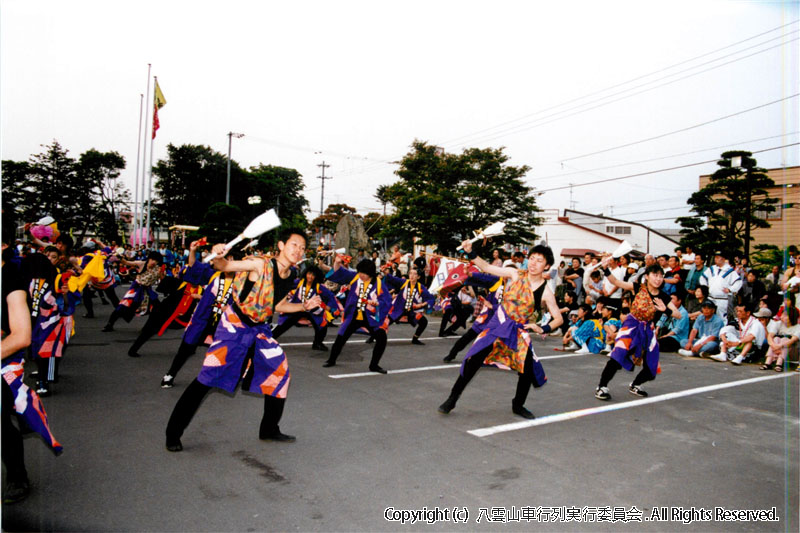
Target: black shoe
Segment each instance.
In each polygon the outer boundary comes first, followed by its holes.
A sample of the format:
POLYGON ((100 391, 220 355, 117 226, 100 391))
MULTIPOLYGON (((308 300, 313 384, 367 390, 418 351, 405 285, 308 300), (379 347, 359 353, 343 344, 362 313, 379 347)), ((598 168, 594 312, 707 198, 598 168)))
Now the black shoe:
POLYGON ((168 437, 166 441, 166 449, 171 452, 179 452, 183 450, 182 444, 180 439, 171 439, 168 437))
POLYGON ((136 358, 141 357, 141 353, 140 355, 138 352, 131 350, 128 351, 128 356, 136 358))
POLYGON ((174 385, 174 377, 168 374, 165 374, 161 381, 161 388, 172 388, 174 385))
POLYGON ((87 313, 83 315, 84 318, 88 318, 90 319, 95 318, 94 314, 92 313, 87 313))
POLYGON ((103 305, 109 305, 109 302, 107 300, 103 299, 101 299, 102 306, 103 305))
POLYGON ((47 381, 37 381, 36 392, 40 397, 45 397, 50 396, 51 392, 47 381))
POLYGON ((457 399, 450 395, 445 402, 438 407, 438 412, 443 414, 447 414, 452 411, 456 404, 457 399))
POLYGON ((629 392, 634 395, 636 396, 643 397, 648 397, 648 393, 642 389, 641 388, 640 386, 635 385, 634 386, 632 382, 629 387, 629 392))
POLYGON ((259 435, 259 440, 269 440, 279 442, 295 442, 297 437, 281 433, 279 430, 274 433, 267 435, 259 435))
POLYGON ((514 406, 512 403, 512 412, 517 415, 521 416, 522 418, 529 419, 535 419, 535 415, 523 406, 514 406))
POLYGON ((383 374, 387 374, 387 370, 386 370, 381 367, 377 365, 370 365, 369 370, 372 372, 383 374))
POLYGON ((595 397, 600 400, 607 401, 611 399, 611 396, 608 388, 606 387, 602 387, 598 386, 595 393, 595 397))
POLYGON ((312 346, 312 350, 327 352, 329 350, 328 349, 324 344, 320 343, 318 344, 313 344, 312 346))
POLYGON ((39 372, 38 374, 38 370, 33 370, 29 375, 30 378, 38 378, 39 372))
POLYGON ((113 325, 107 324, 102 328, 101 332, 110 332, 114 331, 113 325))
POLYGON ((420 345, 426 345, 417 338, 412 338, 411 344, 420 345))
POLYGON ((369 337, 365 342, 367 344, 372 344, 374 342, 374 338, 373 337, 369 337))
POLYGON ((443 358, 443 362, 447 363, 452 362, 455 358, 455 356, 448 355, 443 358))
POLYGON ((331 367, 336 366, 336 363, 337 362, 328 360, 323 365, 323 367, 327 368, 331 367))
POLYGON ((11 504, 19 502, 25 499, 30 494, 30 485, 28 479, 23 479, 25 480, 14 482, 8 482, 3 493, 3 504, 11 504))

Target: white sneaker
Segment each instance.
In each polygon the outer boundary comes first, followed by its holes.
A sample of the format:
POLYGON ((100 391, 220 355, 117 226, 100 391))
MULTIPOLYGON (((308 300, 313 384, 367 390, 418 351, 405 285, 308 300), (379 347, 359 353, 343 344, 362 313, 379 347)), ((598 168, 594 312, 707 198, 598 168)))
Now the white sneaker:
POLYGON ((602 349, 600 353, 607 354, 609 354, 612 350, 612 346, 610 345, 605 345, 603 349, 602 349))
POLYGON ((731 363, 735 365, 741 365, 744 360, 744 356, 740 354, 741 355, 736 356, 732 361, 731 359, 731 363))
POLYGON ((726 353, 718 353, 718 354, 708 357, 711 359, 718 362, 727 362, 728 358, 726 353))
POLYGON ((692 357, 696 355, 690 350, 683 349, 679 349, 678 352, 679 355, 687 357, 692 357))
POLYGON ((570 351, 577 350, 580 348, 576 343, 572 342, 569 343, 569 344, 564 347, 564 349, 570 351))
POLYGON ((581 347, 574 353, 576 354, 583 355, 592 353, 586 345, 584 345, 581 347))

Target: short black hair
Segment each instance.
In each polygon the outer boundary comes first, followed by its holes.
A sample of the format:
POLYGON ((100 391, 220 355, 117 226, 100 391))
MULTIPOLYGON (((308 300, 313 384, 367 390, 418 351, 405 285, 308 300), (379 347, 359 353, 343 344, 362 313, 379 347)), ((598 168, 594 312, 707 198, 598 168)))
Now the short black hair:
POLYGON ((324 281, 324 275, 319 267, 311 263, 306 269, 303 275, 303 278, 310 273, 314 276, 315 283, 319 283, 324 281))
POLYGON ((647 274, 654 273, 659 273, 663 275, 663 270, 660 265, 657 264, 659 263, 654 263, 646 268, 645 273, 645 277, 647 274))
POLYGON ((278 241, 286 243, 292 235, 297 235, 303 238, 303 239, 307 247, 308 244, 308 237, 304 229, 296 227, 286 227, 279 230, 278 235, 278 241))
POLYGON ((61 233, 56 239, 55 242, 56 244, 61 243, 66 247, 68 252, 74 247, 74 239, 70 235, 65 233, 61 233))
POLYGON ((701 290, 701 294, 702 293, 704 298, 708 298, 709 294, 709 291, 707 286, 703 285, 700 285, 696 288, 701 290))
POLYGON ((356 269, 358 273, 364 273, 373 278, 377 275, 375 263, 369 259, 362 259, 357 265, 356 269))
POLYGON ((705 300, 701 306, 701 308, 709 308, 715 311, 717 308, 716 303, 711 300, 705 300))
POLYGON ((528 257, 537 254, 542 255, 545 259, 547 266, 552 266, 554 263, 554 256, 552 251, 550 247, 540 244, 533 247, 529 252, 528 257))
POLYGON ((676 297, 681 303, 682 305, 685 301, 686 297, 686 291, 681 289, 678 289, 671 295, 676 297))
POLYGON ((156 251, 153 251, 148 254, 147 259, 148 260, 152 259, 156 261, 159 265, 163 264, 163 257, 160 253, 156 251))
POLYGON ((583 303, 579 305, 578 308, 584 310, 585 313, 587 314, 591 314, 592 312, 592 308, 589 304, 583 303))

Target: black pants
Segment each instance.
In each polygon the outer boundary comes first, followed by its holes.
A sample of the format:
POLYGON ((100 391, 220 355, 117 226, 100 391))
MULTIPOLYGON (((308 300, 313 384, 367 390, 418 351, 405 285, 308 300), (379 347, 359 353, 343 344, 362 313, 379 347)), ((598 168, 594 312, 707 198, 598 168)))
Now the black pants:
MULTIPOLYGON (((611 380, 619 369, 623 368, 615 359, 609 359, 601 375, 599 387, 607 387, 611 380)), ((642 365, 642 369, 634 379, 632 385, 637 386, 641 385, 646 382, 655 379, 649 368, 645 360, 642 365)))
MULTIPOLYGON (((166 431, 167 442, 180 439, 200 405, 212 387, 202 384, 196 377, 181 396, 174 408, 169 420, 166 431)), ((279 422, 283 414, 285 399, 264 395, 264 411, 260 426, 259 435, 262 439, 279 433, 279 422)), ((253 345, 243 363, 243 369, 245 369, 256 351, 253 345)), ((247 388, 248 377, 246 377, 242 387, 247 388)), ((250 368, 252 373, 252 364, 250 368)))
POLYGON ((673 335, 672 337, 666 337, 658 340, 659 348, 660 352, 676 352, 683 347, 673 335))
POLYGON ((349 337, 358 329, 362 327, 367 329, 372 337, 376 340, 371 359, 370 367, 377 366, 385 350, 387 342, 387 336, 385 331, 381 328, 374 328, 368 324, 367 320, 356 320, 354 319, 343 333, 337 336, 330 353, 328 362, 335 363, 349 337))
MULTIPOLYGON (((450 397, 454 399, 458 399, 468 384, 482 366, 485 360, 491 352, 493 346, 489 346, 470 357, 466 362, 463 369, 463 375, 459 376, 451 391, 450 397)), ((530 389, 533 385, 533 356, 532 351, 530 347, 526 356, 522 373, 518 373, 518 379, 515 396, 512 401, 512 406, 517 407, 522 407, 526 400, 530 389)))
POLYGON ((174 378, 190 356, 196 352, 197 345, 190 344, 182 340, 181 344, 175 356, 167 373, 167 375, 171 376, 174 378))
POLYGON ((462 304, 450 307, 444 312, 440 326, 439 332, 439 336, 449 335, 455 333, 456 330, 461 327, 466 328, 467 321, 474 311, 474 307, 470 305, 465 305, 462 304), (456 319, 455 322, 450 326, 450 320, 454 315, 456 319))
POLYGON ((102 290, 93 288, 87 285, 83 292, 83 302, 88 315, 93 315, 93 300, 94 294, 96 291, 102 300, 104 294, 115 308, 119 303, 119 299, 117 296, 113 286, 102 290))
POLYGON ((456 357, 458 353, 466 347, 477 338, 478 334, 475 330, 471 328, 463 335, 458 339, 451 349, 447 357, 452 360, 456 357))
POLYGON ((315 332, 313 344, 316 345, 321 345, 326 337, 327 331, 327 326, 321 327, 316 324, 310 313, 306 312, 302 312, 298 313, 293 313, 289 314, 284 322, 273 329, 272 333, 274 338, 278 338, 289 329, 297 324, 302 318, 306 318, 311 324, 315 332))
MULTIPOLYGON (((38 374, 38 381, 56 382, 58 379, 58 373, 61 357, 52 356, 47 358, 37 357, 36 362, 38 374)), ((64 346, 62 350, 62 354, 66 351, 66 346, 64 346)))
POLYGON ((14 403, 13 393, 10 386, 2 379, 2 461, 7 469, 7 482, 20 482, 27 481, 27 474, 24 462, 24 451, 22 435, 20 431, 12 421, 12 417, 19 418, 13 407, 14 403))
MULTIPOLYGON (((423 315, 417 322, 415 332, 413 336, 416 338, 419 338, 426 328, 428 324, 427 318, 423 315)), ((398 321, 402 316, 407 316, 409 325, 414 325, 412 322, 415 311, 414 310, 405 312, 398 317, 398 321)), ((393 319, 390 323, 391 324, 397 323, 393 319)))

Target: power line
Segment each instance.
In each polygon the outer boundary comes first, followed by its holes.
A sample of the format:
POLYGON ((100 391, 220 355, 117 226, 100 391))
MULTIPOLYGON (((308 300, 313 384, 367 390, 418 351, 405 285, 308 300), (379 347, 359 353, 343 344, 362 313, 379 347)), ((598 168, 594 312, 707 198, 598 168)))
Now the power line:
MULTIPOLYGON (((650 171, 643 172, 620 177, 603 179, 579 184, 570 184, 568 185, 539 190, 540 193, 566 189, 573 187, 579 187, 615 181, 648 175, 697 166, 710 163, 715 163, 719 159, 714 159, 705 161, 650 171)), ((800 143, 794 143, 786 145, 750 152, 754 154, 800 145, 800 143)))
POLYGON ((749 140, 729 143, 719 146, 706 148, 698 150, 654 158, 612 165, 584 170, 577 170, 573 172, 563 173, 531 178, 528 179, 529 182, 534 181, 541 181, 549 179, 561 178, 579 174, 612 169, 621 167, 679 157, 699 153, 726 148, 739 145, 795 135, 800 132, 796 131, 789 133, 749 140))
POLYGON ((792 25, 797 24, 800 20, 796 20, 789 23, 777 27, 723 47, 651 72, 599 90, 540 110, 506 122, 468 134, 457 137, 444 142, 441 144, 449 144, 459 140, 467 138, 534 116, 602 93, 674 68, 679 66, 730 48, 792 25))
MULTIPOLYGON (((794 39, 724 63, 710 67, 704 70, 632 93, 613 100, 603 101, 626 92, 657 82, 700 67, 704 65, 698 65, 637 86, 629 88, 619 92, 599 98, 593 101, 583 103, 538 119, 504 129, 492 134, 456 144, 455 146, 461 146, 468 143, 476 143, 489 141, 502 137, 526 131, 602 107, 678 82, 730 64, 738 62, 798 40, 794 39), (598 104, 591 107, 582 109, 566 115, 562 114, 592 104, 598 104), (551 121, 540 122, 553 117, 551 121)), ((730 56, 724 56, 704 64, 712 63, 730 56)), ((740 51, 728 55, 734 55, 742 52, 740 51)), ((754 46, 759 46, 767 42, 754 46)))
POLYGON ((647 142, 690 130, 737 116, 797 97, 800 93, 795 94, 764 104, 704 122, 648 138, 617 146, 581 155, 563 159, 563 161, 570 161, 604 153, 622 148, 628 147, 647 142))

